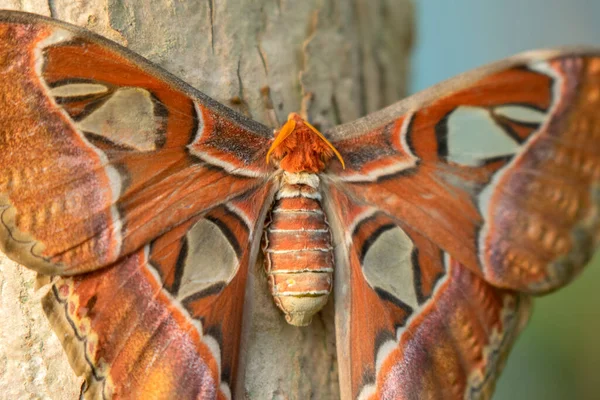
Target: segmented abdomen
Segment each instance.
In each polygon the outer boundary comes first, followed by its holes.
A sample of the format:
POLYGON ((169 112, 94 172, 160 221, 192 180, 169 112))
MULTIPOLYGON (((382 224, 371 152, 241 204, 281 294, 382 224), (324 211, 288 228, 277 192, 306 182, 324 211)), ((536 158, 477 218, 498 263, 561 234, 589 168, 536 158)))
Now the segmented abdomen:
POLYGON ((265 266, 271 291, 277 305, 285 314, 287 322, 293 325, 303 326, 309 324, 313 315, 325 305, 332 287, 333 259, 330 229, 320 203, 321 196, 317 189, 305 184, 290 184, 284 183, 276 196, 276 200, 268 216, 264 231, 263 242, 263 251, 265 258, 265 266))

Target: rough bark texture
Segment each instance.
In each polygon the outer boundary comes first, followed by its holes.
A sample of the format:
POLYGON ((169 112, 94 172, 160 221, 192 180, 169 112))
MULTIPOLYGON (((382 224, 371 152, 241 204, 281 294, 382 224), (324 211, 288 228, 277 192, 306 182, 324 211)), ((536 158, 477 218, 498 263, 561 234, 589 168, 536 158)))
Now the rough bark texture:
MULTIPOLYGON (((323 127, 350 121, 399 99, 404 95, 412 33, 413 9, 410 0, 218 0, 169 1, 161 0, 68 0, 40 1, 0 0, 0 8, 20 9, 53 17, 82 26, 123 44, 178 76, 215 99, 259 121, 273 126, 286 119, 288 112, 306 110, 311 120, 323 127)), ((285 323, 269 295, 262 266, 252 269, 248 293, 252 306, 246 317, 250 331, 244 352, 246 360, 244 392, 249 399, 331 399, 339 397, 333 319, 333 301, 308 328, 291 327, 285 323)), ((0 397, 14 399, 77 399, 81 380, 72 373, 59 342, 50 329, 39 304, 41 294, 34 291, 35 274, 0 255, 0 397)))

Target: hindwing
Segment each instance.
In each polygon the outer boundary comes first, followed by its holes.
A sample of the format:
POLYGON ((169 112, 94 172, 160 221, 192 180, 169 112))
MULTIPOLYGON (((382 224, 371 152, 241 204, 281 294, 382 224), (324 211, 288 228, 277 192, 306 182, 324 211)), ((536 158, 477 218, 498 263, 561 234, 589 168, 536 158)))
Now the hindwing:
POLYGON ((246 279, 258 251, 263 218, 266 211, 264 199, 271 196, 271 185, 260 190, 232 200, 165 233, 138 251, 103 269, 71 277, 40 277, 41 283, 51 283, 51 289, 43 301, 44 309, 63 344, 75 372, 86 379, 81 394, 88 399, 129 397, 134 398, 231 399, 237 383, 246 279))
POLYGON ((326 178, 329 189, 329 209, 337 226, 336 297, 338 353, 350 361, 339 369, 347 398, 488 398, 511 344, 527 319, 529 304, 527 294, 543 294, 567 284, 589 260, 598 245, 600 200, 600 57, 596 51, 567 53, 553 52, 530 53, 463 75, 351 124, 341 126, 327 132, 346 162, 345 170, 332 163, 326 178))
POLYGON ((24 13, 0 12, 0 26, 0 111, 0 249, 13 259, 41 273, 58 276, 40 276, 40 281, 52 285, 43 306, 67 353, 75 372, 85 378, 82 395, 89 399, 121 397, 232 398, 237 384, 246 279, 249 266, 255 264, 264 215, 273 195, 272 171, 264 162, 272 131, 231 111, 121 47, 75 27, 24 13))

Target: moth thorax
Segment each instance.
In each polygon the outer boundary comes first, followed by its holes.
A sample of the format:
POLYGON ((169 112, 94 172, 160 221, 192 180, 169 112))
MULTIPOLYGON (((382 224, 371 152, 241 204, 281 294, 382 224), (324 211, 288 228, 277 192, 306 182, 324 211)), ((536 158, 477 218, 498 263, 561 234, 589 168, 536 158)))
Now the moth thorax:
POLYGON ((334 260, 332 247, 331 232, 321 205, 321 196, 318 189, 319 179, 317 175, 308 173, 290 173, 286 172, 274 203, 267 218, 263 238, 263 250, 265 261, 265 267, 271 292, 278 307, 284 312, 287 322, 293 325, 302 326, 310 324, 313 315, 323 308, 331 291, 334 260))

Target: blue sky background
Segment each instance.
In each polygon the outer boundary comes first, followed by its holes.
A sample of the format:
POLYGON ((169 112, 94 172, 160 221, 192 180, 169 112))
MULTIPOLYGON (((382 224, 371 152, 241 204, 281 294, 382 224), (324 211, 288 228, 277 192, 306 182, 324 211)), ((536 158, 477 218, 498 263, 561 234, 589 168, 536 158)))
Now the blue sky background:
POLYGON ((480 65, 526 50, 577 44, 587 44, 600 46, 600 0, 415 0, 417 8, 417 41, 414 56, 412 87, 413 91, 421 90, 435 83, 480 65))
MULTIPOLYGON (((600 46, 600 0, 415 0, 417 8, 417 36, 412 73, 412 92, 417 91, 475 67, 525 50, 579 44, 600 46)), ((571 400, 597 400, 600 396, 600 256, 595 260, 573 284, 556 293, 537 300, 530 324, 513 349, 493 400, 571 400)))

